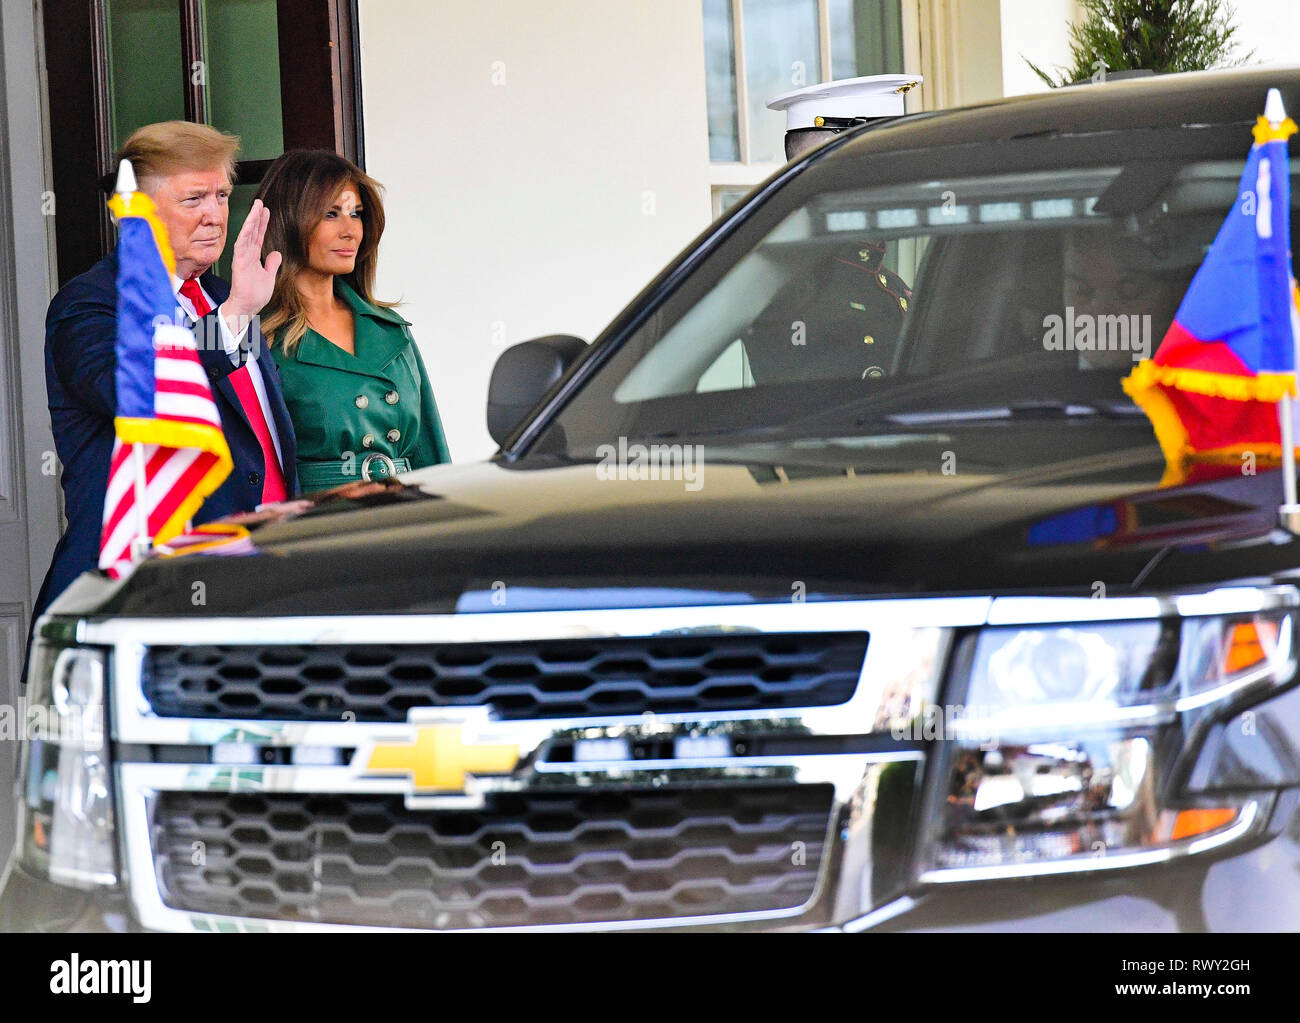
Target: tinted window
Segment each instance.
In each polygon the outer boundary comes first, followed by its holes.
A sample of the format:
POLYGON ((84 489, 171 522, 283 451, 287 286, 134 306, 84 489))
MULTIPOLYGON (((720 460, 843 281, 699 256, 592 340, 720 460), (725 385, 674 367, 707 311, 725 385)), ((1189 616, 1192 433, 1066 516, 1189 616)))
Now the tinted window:
POLYGON ((811 440, 858 436, 1029 413, 1051 418, 1094 415, 1129 423, 1154 445, 1148 423, 1122 392, 1120 379, 1158 347, 1182 296, 1235 197, 1250 137, 1244 131, 1234 159, 1179 158, 1171 153, 1144 160, 1119 160, 1122 142, 1097 147, 1105 164, 1029 170, 943 174, 943 153, 925 178, 864 185, 873 164, 812 167, 751 217, 683 286, 633 333, 558 416, 533 451, 584 457, 617 439, 698 438, 721 444, 779 436, 811 440))

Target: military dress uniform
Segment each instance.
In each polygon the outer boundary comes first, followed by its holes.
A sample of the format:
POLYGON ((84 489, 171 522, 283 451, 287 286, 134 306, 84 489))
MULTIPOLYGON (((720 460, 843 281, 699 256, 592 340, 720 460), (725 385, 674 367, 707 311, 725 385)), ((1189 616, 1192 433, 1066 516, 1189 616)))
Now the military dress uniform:
MULTIPOLYGON (((882 240, 862 240, 828 254, 779 291, 751 325, 743 339, 755 383, 856 379, 867 380, 887 376, 896 358, 912 294, 906 282, 884 263, 888 247, 882 240), (802 327, 797 340, 791 332, 796 323, 802 327)), ((874 75, 812 85, 777 96, 766 104, 769 109, 786 114, 785 148, 787 159, 796 159, 845 130, 904 114, 905 95, 924 81, 919 75, 874 75)))
POLYGON ((747 358, 756 384, 823 380, 872 379, 887 376, 897 354, 912 293, 905 281, 885 264, 886 244, 866 239, 829 255, 780 289, 743 335, 747 358), (803 335, 797 344, 791 342, 791 325, 803 324, 803 335))
POLYGON ((847 286, 846 292, 830 291, 831 301, 847 304, 847 309, 841 311, 847 345, 859 352, 852 369, 862 366, 861 379, 884 377, 895 358, 912 295, 911 289, 900 276, 884 264, 886 244, 864 240, 853 252, 837 258, 844 281, 847 286))
POLYGON ((375 305, 360 297, 342 278, 335 276, 335 293, 351 307, 354 318, 354 351, 351 355, 309 327, 290 356, 277 341, 272 348, 297 439, 297 467, 302 491, 308 493, 363 480, 377 479, 451 460, 428 375, 406 320, 392 310, 375 305))

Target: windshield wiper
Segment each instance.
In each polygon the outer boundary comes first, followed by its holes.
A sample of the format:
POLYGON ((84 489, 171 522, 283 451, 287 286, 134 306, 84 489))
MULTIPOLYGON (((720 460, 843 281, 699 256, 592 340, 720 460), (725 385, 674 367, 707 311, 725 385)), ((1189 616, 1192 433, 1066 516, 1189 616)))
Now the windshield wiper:
POLYGON ((765 435, 782 432, 785 428, 783 424, 762 426, 744 425, 712 429, 694 430, 689 428, 659 431, 634 439, 641 442, 652 442, 679 440, 697 440, 744 435, 765 435))
POLYGON ((1005 404, 968 408, 939 409, 913 413, 909 412, 890 413, 871 418, 869 422, 888 422, 908 426, 986 421, 1001 419, 1058 419, 1107 417, 1130 418, 1144 415, 1137 406, 1127 402, 1108 404, 1043 400, 1032 400, 1005 404))
MULTIPOLYGON (((1103 418, 1123 420, 1146 417, 1140 408, 1128 401, 1076 401, 1032 399, 1028 400, 963 407, 937 408, 914 412, 896 412, 858 415, 854 421, 854 426, 883 425, 912 428, 1007 420, 1062 420, 1103 418)), ((815 421, 829 419, 823 412, 785 422, 757 425, 750 424, 697 430, 686 428, 659 431, 636 438, 639 442, 710 441, 722 438, 752 440, 759 442, 780 439, 794 435, 806 436, 808 427, 815 421)), ((818 434, 828 436, 835 433, 836 428, 822 428, 818 434)))

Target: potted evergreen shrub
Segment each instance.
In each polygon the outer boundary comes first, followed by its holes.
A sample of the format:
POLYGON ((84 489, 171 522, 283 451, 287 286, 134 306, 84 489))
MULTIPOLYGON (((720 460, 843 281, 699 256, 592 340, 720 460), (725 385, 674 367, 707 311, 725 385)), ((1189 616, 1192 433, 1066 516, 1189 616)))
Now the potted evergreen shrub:
POLYGON ((1039 78, 1053 88, 1085 81, 1236 66, 1247 62, 1254 52, 1236 56, 1234 10, 1226 0, 1081 0, 1084 18, 1069 27, 1071 65, 1067 69, 1057 68, 1060 78, 1054 78, 1031 61, 1026 61, 1039 78))

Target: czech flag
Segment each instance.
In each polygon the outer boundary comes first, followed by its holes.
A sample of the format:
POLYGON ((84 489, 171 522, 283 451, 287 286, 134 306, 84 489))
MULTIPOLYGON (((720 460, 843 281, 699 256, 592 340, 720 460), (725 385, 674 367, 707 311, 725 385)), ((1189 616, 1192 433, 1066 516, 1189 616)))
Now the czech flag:
POLYGON ((177 302, 172 286, 174 261, 167 236, 149 196, 135 190, 134 174, 124 160, 115 196, 108 203, 118 222, 120 233, 118 242, 115 440, 105 501, 99 567, 118 579, 132 564, 132 541, 143 535, 161 543, 181 533, 204 499, 226 479, 233 465, 208 380, 198 357, 194 333, 177 323, 177 302))
POLYGON ((1167 463, 1162 487, 1238 472, 1248 451, 1257 461, 1277 463, 1281 454, 1278 403, 1284 394, 1295 394, 1297 295, 1291 268, 1288 139, 1298 128, 1286 114, 1278 90, 1270 90, 1266 110, 1254 126, 1254 141, 1240 182, 1237 199, 1183 299, 1172 324, 1153 358, 1141 362, 1123 383, 1125 390, 1150 418, 1167 463))

